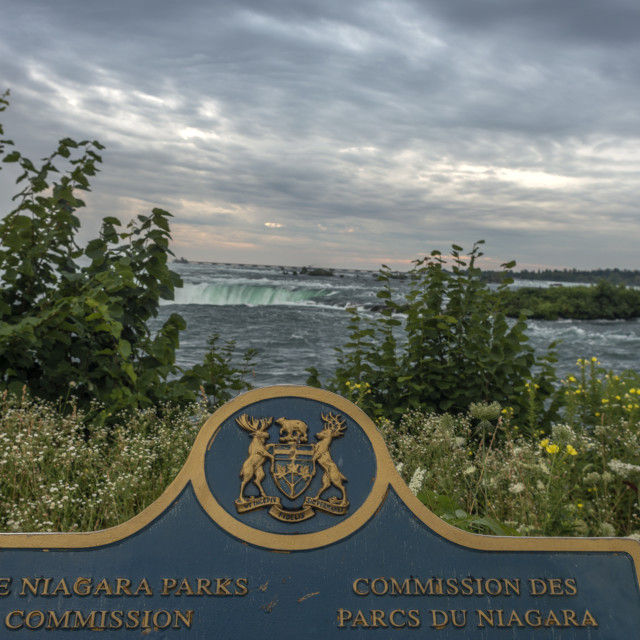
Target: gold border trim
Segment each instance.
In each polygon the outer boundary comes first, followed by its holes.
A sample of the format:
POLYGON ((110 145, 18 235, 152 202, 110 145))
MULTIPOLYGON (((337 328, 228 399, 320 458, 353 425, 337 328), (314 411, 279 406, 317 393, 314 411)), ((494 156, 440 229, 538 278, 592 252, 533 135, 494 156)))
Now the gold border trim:
POLYGON ((245 542, 276 551, 293 551, 314 549, 334 543, 350 535, 366 524, 383 503, 389 488, 393 488, 412 513, 431 530, 445 539, 466 548, 486 551, 608 553, 626 553, 633 559, 637 580, 640 575, 640 542, 626 538, 528 538, 488 536, 469 533, 455 528, 434 515, 411 492, 396 470, 382 438, 372 421, 356 406, 347 400, 330 392, 309 387, 283 385, 252 390, 225 404, 208 419, 198 435, 185 465, 161 496, 138 515, 123 524, 101 531, 85 533, 0 533, 0 549, 88 549, 118 542, 138 532, 167 510, 189 483, 193 486, 197 499, 210 517, 227 532, 245 542), (267 533, 242 524, 221 507, 210 492, 205 478, 204 461, 208 449, 222 423, 238 410, 261 400, 287 396, 311 399, 331 405, 345 413, 361 427, 371 443, 375 455, 378 473, 370 493, 360 508, 342 522, 322 531, 309 534, 293 535, 267 533))

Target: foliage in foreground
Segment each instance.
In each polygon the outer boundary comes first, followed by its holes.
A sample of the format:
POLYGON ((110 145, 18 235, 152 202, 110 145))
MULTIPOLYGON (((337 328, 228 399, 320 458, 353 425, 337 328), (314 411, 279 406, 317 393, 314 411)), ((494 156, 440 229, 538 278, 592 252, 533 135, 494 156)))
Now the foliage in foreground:
MULTIPOLYGON (((473 403, 467 412, 458 415, 409 412, 396 424, 384 418, 378 423, 397 466, 415 494, 438 515, 455 526, 478 533, 509 535, 631 536, 640 539, 640 508, 638 498, 640 479, 640 375, 630 372, 618 376, 601 369, 595 359, 579 361, 577 374, 564 380, 559 391, 569 399, 563 421, 554 425, 547 436, 538 423, 515 423, 511 408, 494 403, 473 403)), ((100 426, 86 427, 83 413, 70 401, 66 407, 5 393, 0 408, 0 531, 79 531, 105 528, 130 519, 157 498, 182 467, 205 416, 205 405, 193 405, 184 409, 166 406, 159 413, 149 409, 132 413, 126 421, 119 420, 110 430, 100 426)), ((536 407, 536 388, 528 387, 525 401, 536 407)), ((354 400, 359 401, 367 389, 351 385, 354 400)))
MULTIPOLYGON (((453 245, 450 263, 437 250, 418 262, 408 274, 410 287, 405 299, 399 298, 391 271, 383 266, 378 277, 383 286, 376 296, 384 303, 381 312, 372 319, 363 318, 356 309, 351 310, 350 341, 338 350, 338 364, 334 377, 324 386, 342 395, 351 395, 350 385, 358 384, 367 388, 367 394, 361 398, 361 407, 371 416, 396 420, 407 411, 459 413, 466 410, 471 402, 496 401, 513 406, 518 416, 526 410, 526 383, 536 384, 541 397, 551 397, 555 373, 551 364, 555 359, 552 351, 539 358, 528 343, 526 319, 523 314, 514 322, 508 322, 505 312, 507 289, 512 282, 508 271, 515 263, 505 264, 501 284, 494 290, 484 282, 476 262, 481 255, 480 242, 476 243, 468 256, 463 256, 461 247, 453 245)), ((554 416, 555 405, 541 403, 539 409, 547 423, 554 416)), ((309 385, 320 386, 317 370, 310 369, 309 385)))
POLYGON ((158 497, 182 467, 205 417, 203 405, 194 404, 182 409, 165 405, 160 413, 150 409, 120 415, 119 422, 110 429, 103 426, 86 426, 86 415, 71 401, 62 406, 29 397, 25 394, 18 396, 5 392, 0 401, 0 530, 32 532, 45 531, 91 531, 105 528, 126 521, 141 511, 158 497))
MULTIPOLYGON (((194 402, 201 387, 218 403, 231 398, 231 392, 250 387, 243 376, 250 370, 252 354, 245 355, 244 367, 232 365, 233 344, 219 350, 213 338, 203 364, 186 371, 176 365, 176 352, 185 320, 174 312, 153 336, 149 329, 148 321, 158 314, 160 300, 172 300, 175 288, 183 286, 179 276, 168 268, 171 214, 157 207, 147 216, 140 215, 124 228, 115 216, 104 217, 98 237, 81 246, 77 243, 81 222, 78 212, 86 204, 77 194, 89 191, 89 180, 95 175, 102 160, 99 152, 104 148, 96 141, 77 141, 67 138, 60 141, 56 150, 38 166, 15 149, 5 156, 5 148, 14 142, 0 139, 0 154, 4 163, 17 164, 22 171, 16 181, 24 186, 14 199, 18 203, 0 222, 0 388, 19 394, 25 383, 33 395, 53 401, 70 397, 87 412, 97 402, 114 412, 161 405, 165 402, 184 405, 194 402)), ((87 419, 100 422, 109 416, 103 411, 86 415, 87 419)), ((7 100, 0 95, 0 112, 6 108, 7 100)))
POLYGON ((462 528, 482 533, 501 533, 504 525, 522 535, 565 536, 632 536, 640 541, 640 506, 638 494, 640 483, 640 375, 631 372, 618 376, 600 369, 595 359, 578 361, 579 373, 562 382, 560 392, 569 399, 563 422, 554 424, 548 436, 542 429, 524 427, 514 422, 511 408, 493 404, 472 404, 468 413, 456 416, 410 412, 396 425, 387 420, 381 421, 380 426, 400 471, 421 500, 446 520, 462 528))

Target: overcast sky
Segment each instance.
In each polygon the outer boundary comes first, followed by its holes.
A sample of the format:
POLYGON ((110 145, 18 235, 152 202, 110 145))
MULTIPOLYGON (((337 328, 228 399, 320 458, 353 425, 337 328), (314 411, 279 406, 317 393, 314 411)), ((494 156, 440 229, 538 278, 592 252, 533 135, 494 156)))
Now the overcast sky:
MULTIPOLYGON (((469 248, 475 239, 486 239, 487 267, 515 258, 519 267, 640 268, 640 3, 636 0, 232 0, 108 0, 3 0, 0 24, 0 86, 11 89, 11 106, 2 116, 6 135, 35 160, 48 154, 61 137, 96 138, 106 146, 101 174, 95 178, 85 215, 88 235, 99 217, 116 214, 123 221, 158 206, 173 212, 173 253, 191 260, 375 268, 384 263, 397 267, 436 248, 445 251, 455 242, 469 248)), ((6 212, 15 189, 15 165, 6 165, 0 175, 1 209, 6 212)))

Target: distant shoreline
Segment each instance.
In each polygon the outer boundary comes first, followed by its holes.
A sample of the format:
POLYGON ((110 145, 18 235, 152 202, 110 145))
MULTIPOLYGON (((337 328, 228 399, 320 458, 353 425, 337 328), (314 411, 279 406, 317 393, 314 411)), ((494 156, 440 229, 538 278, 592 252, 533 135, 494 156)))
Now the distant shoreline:
MULTIPOLYGON (((610 269, 580 270, 574 269, 553 270, 549 269, 535 271, 523 270, 509 273, 515 280, 537 281, 547 281, 580 285, 596 284, 602 280, 616 285, 620 284, 633 287, 640 287, 640 270, 623 270, 617 269, 610 269)), ((483 280, 490 282, 499 282, 504 272, 483 270, 482 275, 483 280)))
MULTIPOLYGON (((632 270, 612 268, 608 269, 580 270, 574 269, 548 269, 533 271, 525 269, 518 271, 510 271, 509 275, 516 280, 523 281, 542 281, 577 284, 596 284, 601 281, 605 281, 615 284, 623 284, 627 286, 640 287, 640 270, 632 270)), ((173 260, 173 264, 195 264, 253 268, 273 268, 301 273, 305 269, 309 271, 378 273, 378 269, 367 269, 311 266, 241 263, 194 260, 188 260, 184 258, 177 258, 173 260)), ((482 279, 489 282, 499 282, 504 275, 504 271, 490 270, 482 270, 481 275, 482 279)), ((392 271, 401 275, 407 273, 403 271, 392 271)))
POLYGON ((303 269, 312 270, 318 270, 336 272, 352 272, 369 273, 378 274, 378 269, 367 269, 335 267, 326 267, 310 265, 301 266, 289 265, 266 264, 246 263, 222 262, 216 261, 188 260, 184 258, 177 258, 172 261, 173 264, 190 264, 213 265, 235 267, 258 268, 270 268, 291 271, 295 271, 301 273, 303 269))

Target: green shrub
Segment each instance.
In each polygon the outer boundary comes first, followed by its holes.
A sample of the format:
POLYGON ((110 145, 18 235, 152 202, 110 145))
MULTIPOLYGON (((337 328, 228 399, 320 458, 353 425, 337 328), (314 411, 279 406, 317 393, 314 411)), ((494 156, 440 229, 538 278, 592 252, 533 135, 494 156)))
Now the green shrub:
POLYGON ((541 288, 524 287, 507 292, 505 309, 508 316, 517 317, 525 308, 529 318, 550 320, 563 319, 630 319, 640 317, 640 291, 626 287, 621 284, 616 285, 605 281, 600 281, 596 285, 541 288))
MULTIPOLYGON (((38 166, 15 150, 4 156, 6 146, 14 145, 11 141, 0 142, 0 155, 5 163, 18 164, 22 171, 16 182, 25 184, 15 198, 18 205, 0 220, 0 388, 19 394, 25 384, 33 395, 50 400, 73 397, 81 408, 88 409, 95 400, 114 414, 121 410, 149 407, 163 403, 192 404, 201 386, 211 393, 217 392, 214 403, 228 399, 228 390, 250 387, 243 376, 254 354, 246 354, 244 369, 233 366, 233 348, 216 352, 215 338, 202 366, 187 373, 175 364, 175 355, 185 322, 181 316, 173 313, 153 336, 147 322, 158 314, 160 301, 173 299, 175 288, 183 285, 179 277, 168 267, 171 214, 158 208, 123 227, 115 216, 104 217, 98 237, 81 246, 77 243, 81 222, 77 213, 84 205, 77 192, 89 191, 89 180, 99 170, 101 145, 95 141, 76 142, 68 138, 61 140, 55 152, 38 166), (207 376, 216 373, 215 383, 207 376)), ((88 414, 87 418, 103 420, 107 414, 103 411, 98 414, 88 414)), ((0 104, 0 111, 7 107, 6 93, 0 104)))
MULTIPOLYGON (((525 391, 527 382, 537 385, 539 397, 547 398, 551 396, 555 374, 551 364, 554 360, 553 352, 539 359, 528 342, 526 319, 523 314, 514 322, 508 322, 504 311, 506 291, 511 281, 508 272, 516 263, 504 264, 501 285, 492 290, 482 279, 477 263, 481 242, 476 243, 468 257, 462 257, 462 247, 453 245, 451 265, 436 251, 419 261, 409 273, 409 292, 405 300, 397 299, 391 271, 383 266, 378 277, 383 287, 377 294, 384 304, 380 314, 369 322, 351 309, 350 340, 338 351, 338 364, 334 376, 327 384, 328 388, 348 397, 352 396, 355 383, 368 390, 359 403, 371 416, 395 419, 407 411, 459 413, 466 410, 471 402, 494 401, 514 406, 518 415, 528 412, 529 404, 525 391)), ((553 405, 540 403, 537 409, 550 419, 555 409, 553 405)), ((316 369, 310 369, 309 384, 320 386, 316 369)))

